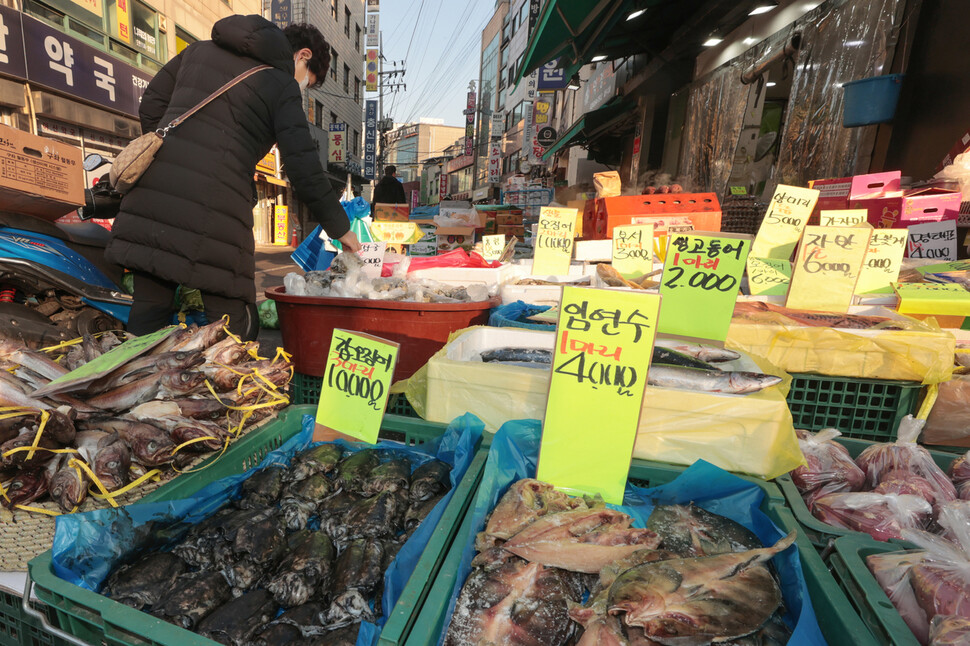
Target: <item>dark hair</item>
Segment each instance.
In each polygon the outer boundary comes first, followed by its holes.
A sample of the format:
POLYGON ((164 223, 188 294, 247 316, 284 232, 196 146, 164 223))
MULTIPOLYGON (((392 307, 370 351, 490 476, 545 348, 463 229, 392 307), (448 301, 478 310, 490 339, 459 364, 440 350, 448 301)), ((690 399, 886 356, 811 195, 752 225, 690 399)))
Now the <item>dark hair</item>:
POLYGON ((312 56, 308 63, 308 69, 315 75, 317 82, 311 87, 320 87, 327 75, 331 59, 331 48, 319 30, 314 26, 304 23, 290 24, 283 30, 291 46, 294 53, 304 48, 310 48, 312 56))
POLYGON ((385 168, 385 175, 391 175, 395 174, 397 170, 395 165, 390 165, 385 168))

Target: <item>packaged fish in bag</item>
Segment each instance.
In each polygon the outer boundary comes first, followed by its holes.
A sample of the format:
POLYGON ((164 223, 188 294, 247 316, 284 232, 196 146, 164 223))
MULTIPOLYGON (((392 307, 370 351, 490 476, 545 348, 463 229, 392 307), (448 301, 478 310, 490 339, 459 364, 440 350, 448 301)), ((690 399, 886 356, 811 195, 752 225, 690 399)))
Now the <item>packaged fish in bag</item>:
POLYGON ((924 529, 929 521, 932 510, 931 505, 921 497, 911 495, 885 494, 870 492, 844 492, 823 496, 816 500, 812 511, 816 518, 828 524, 845 529, 867 533, 874 538, 881 541, 902 538, 903 529, 924 529))
POLYGON ((962 485, 970 481, 970 454, 970 450, 968 452, 953 462, 948 470, 948 474, 953 482, 958 488, 962 485))
POLYGON ((866 559, 867 566, 902 618, 920 643, 925 646, 929 643, 929 620, 917 601, 910 579, 910 573, 913 566, 923 561, 925 553, 921 551, 905 551, 901 552, 871 554, 866 559))
POLYGON ((910 574, 912 587, 919 605, 930 619, 938 615, 955 615, 970 618, 970 523, 964 515, 952 507, 945 507, 940 511, 939 524, 944 530, 954 536, 955 540, 951 541, 928 532, 908 530, 903 532, 903 538, 924 549, 926 553, 923 561, 913 566, 910 574))
POLYGON ((961 646, 970 643, 970 618, 951 615, 937 615, 930 624, 929 637, 931 646, 961 646))
POLYGON ((916 444, 925 420, 917 420, 911 415, 907 415, 901 422, 898 430, 896 442, 876 444, 867 448, 856 458, 856 462, 865 474, 867 488, 873 489, 878 486, 885 475, 895 470, 903 470, 926 479, 931 483, 936 492, 937 503, 955 500, 957 496, 954 484, 934 461, 929 452, 923 447, 916 444))
POLYGON ((791 472, 792 481, 802 494, 821 490, 825 493, 834 493, 844 491, 857 491, 862 489, 865 477, 862 471, 852 459, 845 447, 833 440, 842 434, 836 429, 828 428, 815 433, 803 430, 796 430, 800 447, 808 465, 798 467, 791 472))
POLYGON ((938 496, 938 490, 929 480, 905 470, 894 470, 883 475, 879 484, 872 492, 886 494, 905 494, 919 496, 928 502, 933 506, 935 515, 938 505, 954 501, 939 501, 938 496))

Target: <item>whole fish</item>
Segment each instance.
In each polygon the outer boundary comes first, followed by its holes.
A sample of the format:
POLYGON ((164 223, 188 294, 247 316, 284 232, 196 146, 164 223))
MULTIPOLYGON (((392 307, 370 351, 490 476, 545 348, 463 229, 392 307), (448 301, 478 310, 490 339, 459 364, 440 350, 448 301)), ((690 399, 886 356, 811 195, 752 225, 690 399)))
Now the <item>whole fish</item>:
POLYGON ((693 504, 687 505, 657 505, 649 517, 646 526, 662 537, 660 548, 674 552, 683 557, 706 556, 729 552, 739 552, 763 547, 759 539, 750 530, 730 519, 710 512, 693 504))
POLYGON ((780 377, 758 373, 737 371, 704 370, 696 368, 656 364, 649 367, 648 384, 652 386, 706 392, 734 394, 745 394, 757 392, 778 384, 782 381, 780 377))
POLYGON ((512 484, 499 501, 489 517, 485 529, 476 539, 476 548, 481 551, 510 538, 540 517, 558 512, 587 507, 583 499, 571 497, 555 489, 552 485, 533 479, 521 479, 512 484))
POLYGON ((376 495, 384 491, 407 491, 410 485, 411 465, 407 458, 399 458, 382 463, 371 471, 364 486, 363 494, 368 495, 376 495))
POLYGON ((229 337, 219 342, 204 350, 203 354, 208 364, 221 364, 225 366, 230 366, 242 362, 247 355, 249 350, 258 348, 258 344, 254 342, 248 342, 240 344, 236 339, 229 337))
POLYGON ((170 351, 185 351, 206 350, 218 342, 226 338, 227 332, 225 321, 221 319, 219 320, 198 328, 189 333, 183 334, 181 339, 170 348, 170 351))
POLYGON ((499 348, 482 352, 481 357, 482 361, 487 363, 492 362, 505 362, 528 363, 551 364, 552 360, 552 350, 537 348, 510 348, 499 348))
POLYGON ((0 502, 9 508, 13 508, 19 505, 27 505, 45 495, 48 491, 50 481, 56 471, 58 461, 50 460, 47 465, 18 470, 12 479, 5 484, 6 497, 0 498, 0 502))
MULTIPOLYGON (((58 455, 48 450, 36 450, 28 461, 29 451, 23 449, 10 454, 14 450, 32 446, 37 434, 37 427, 22 427, 18 436, 0 445, 0 468, 8 468, 12 467, 25 468, 32 466, 42 466, 54 459, 58 455)), ((64 446, 54 440, 50 435, 42 434, 37 445, 39 449, 60 449, 64 446)))
POLYGON ((203 384, 205 377, 203 373, 191 371, 170 370, 146 376, 88 399, 88 404, 104 410, 120 411, 132 408, 137 405, 157 397, 162 398, 179 395, 186 395, 195 391, 203 384))
POLYGON ((339 463, 335 480, 340 487, 356 493, 363 493, 363 487, 370 472, 379 465, 379 460, 373 449, 363 449, 346 457, 339 463))
POLYGON ((302 480, 316 473, 330 474, 336 469, 342 457, 342 449, 338 444, 326 443, 313 448, 307 449, 295 455, 284 477, 288 481, 302 480))
POLYGON ((703 362, 712 363, 718 363, 736 360, 741 357, 740 353, 729 349, 712 346, 693 344, 678 340, 659 337, 655 339, 655 347, 659 347, 672 350, 692 357, 703 362))
POLYGON ((117 433, 108 433, 101 431, 83 431, 78 433, 75 440, 78 451, 108 491, 113 491, 124 486, 129 482, 131 462, 131 451, 117 433))
POLYGON ((53 407, 44 401, 30 396, 25 392, 23 382, 15 376, 4 370, 0 370, 0 406, 12 406, 48 410, 53 407))
POLYGON ((652 361, 651 365, 660 364, 697 368, 707 370, 717 370, 718 368, 709 363, 696 359, 690 355, 656 345, 653 350, 652 361))
POLYGON ((448 491, 451 487, 450 476, 451 466, 439 460, 431 460, 418 467, 411 475, 410 491, 409 495, 412 502, 421 502, 434 497, 439 494, 448 491))
POLYGON ((102 430, 109 433, 117 433, 131 451, 132 457, 145 466, 157 466, 171 462, 173 458, 172 451, 176 446, 174 442, 166 431, 150 424, 119 418, 97 421, 94 430, 102 430))
POLYGON ((193 348, 183 348, 187 341, 197 332, 198 328, 194 323, 192 325, 184 327, 178 327, 149 351, 148 355, 157 355, 174 351, 179 351, 185 349, 191 350, 193 348))
POLYGON ((44 377, 49 380, 53 380, 68 373, 68 369, 53 360, 44 352, 29 349, 22 345, 6 339, 0 339, 0 358, 12 361, 44 377))
POLYGON ((525 528, 502 545, 503 549, 529 561, 574 572, 597 573, 604 567, 639 550, 657 548, 661 538, 652 530, 631 528, 633 518, 621 512, 609 509, 568 511, 544 516, 525 528))
POLYGON ((124 565, 114 570, 106 582, 106 589, 113 600, 137 609, 154 605, 171 586, 179 575, 187 570, 187 564, 175 554, 163 552, 150 552, 128 565, 124 565))
POLYGON ((154 609, 155 614, 170 622, 190 630, 202 619, 216 608, 229 601, 232 597, 230 587, 222 573, 202 571, 183 575, 176 580, 173 586, 164 596, 154 609))
POLYGON ((48 488, 50 496, 63 512, 69 513, 75 510, 87 497, 88 486, 91 481, 84 470, 72 464, 73 457, 63 454, 58 462, 57 470, 51 478, 48 488))
POLYGON ((214 640, 222 644, 231 644, 237 646, 247 643, 259 628, 269 622, 276 613, 277 607, 269 592, 263 590, 254 590, 233 599, 213 611, 198 623, 196 630, 200 635, 214 640))
POLYGON ((188 418, 205 419, 214 419, 223 417, 227 410, 224 404, 211 397, 180 397, 168 400, 171 403, 178 405, 181 415, 188 418))
POLYGON ((781 592, 770 572, 760 564, 792 545, 795 537, 794 531, 771 547, 697 558, 678 559, 649 563, 633 567, 620 574, 609 589, 608 606, 610 614, 623 616, 622 620, 626 625, 643 628, 647 637, 665 645, 678 646, 698 646, 735 639, 753 633, 763 626, 781 605, 781 592))
POLYGON ((86 391, 93 393, 101 393, 134 381, 145 376, 149 373, 153 374, 160 371, 183 370, 188 370, 202 364, 205 360, 200 350, 191 352, 168 352, 156 355, 144 355, 131 360, 103 377, 96 380, 87 386, 86 391))
POLYGON ((322 583, 329 584, 336 556, 336 550, 330 538, 323 532, 312 532, 280 562, 276 574, 266 585, 266 589, 273 594, 277 603, 285 608, 292 608, 306 603, 322 583))

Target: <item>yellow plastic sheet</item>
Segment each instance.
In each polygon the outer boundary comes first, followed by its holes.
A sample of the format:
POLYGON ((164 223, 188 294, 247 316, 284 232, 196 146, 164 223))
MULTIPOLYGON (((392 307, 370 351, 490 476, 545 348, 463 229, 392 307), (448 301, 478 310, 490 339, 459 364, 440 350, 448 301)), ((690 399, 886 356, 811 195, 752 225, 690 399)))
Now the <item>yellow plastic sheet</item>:
POLYGON ((852 331, 823 327, 806 327, 742 322, 735 319, 729 329, 726 346, 754 356, 760 356, 789 373, 815 373, 833 376, 916 381, 925 384, 943 383, 952 376, 955 339, 951 334, 940 329, 932 319, 919 323, 917 329, 852 331))

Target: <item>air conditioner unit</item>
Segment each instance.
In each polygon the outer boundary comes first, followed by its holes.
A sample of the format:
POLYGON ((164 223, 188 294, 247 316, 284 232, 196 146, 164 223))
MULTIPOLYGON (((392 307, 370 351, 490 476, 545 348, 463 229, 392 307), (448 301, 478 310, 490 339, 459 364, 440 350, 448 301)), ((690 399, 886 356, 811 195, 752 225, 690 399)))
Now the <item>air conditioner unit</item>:
POLYGON ((158 16, 159 24, 159 31, 165 33, 167 32, 167 17, 163 15, 159 14, 158 16))

